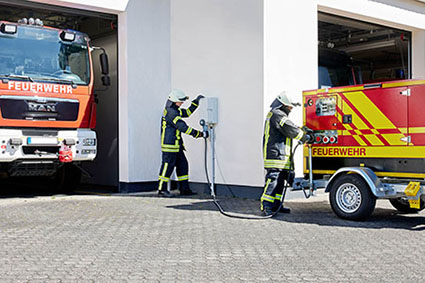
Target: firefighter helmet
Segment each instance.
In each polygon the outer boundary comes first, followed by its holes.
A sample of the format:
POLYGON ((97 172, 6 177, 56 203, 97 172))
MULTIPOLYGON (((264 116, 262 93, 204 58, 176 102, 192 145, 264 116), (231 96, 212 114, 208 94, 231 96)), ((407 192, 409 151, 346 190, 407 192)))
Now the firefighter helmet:
POLYGON ((173 102, 182 102, 186 101, 189 97, 181 90, 177 89, 173 89, 170 93, 168 99, 173 102))
POLYGON ((279 102, 286 106, 297 107, 295 106, 300 106, 300 103, 292 101, 288 95, 286 91, 282 91, 276 98, 279 102))

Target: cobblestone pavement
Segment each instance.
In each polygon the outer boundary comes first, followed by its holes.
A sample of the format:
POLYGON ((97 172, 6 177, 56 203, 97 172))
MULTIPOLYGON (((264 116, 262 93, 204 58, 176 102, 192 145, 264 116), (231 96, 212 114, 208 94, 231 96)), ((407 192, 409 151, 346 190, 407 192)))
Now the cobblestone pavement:
MULTIPOLYGON (((287 205, 293 209, 290 215, 282 214, 271 220, 242 220, 227 218, 219 214, 207 196, 186 198, 160 199, 149 193, 121 196, 78 195, 70 196, 14 197, 0 198, 0 282, 239 282, 243 281, 256 282, 281 282, 316 281, 323 282, 419 282, 425 280, 425 271, 421 265, 425 260, 425 213, 410 215, 399 214, 385 201, 379 201, 373 217, 366 222, 352 222, 339 219, 332 213, 325 194, 309 200, 289 200, 287 205)), ((226 198, 221 202, 227 210, 246 214, 257 213, 258 201, 253 200, 226 198)))

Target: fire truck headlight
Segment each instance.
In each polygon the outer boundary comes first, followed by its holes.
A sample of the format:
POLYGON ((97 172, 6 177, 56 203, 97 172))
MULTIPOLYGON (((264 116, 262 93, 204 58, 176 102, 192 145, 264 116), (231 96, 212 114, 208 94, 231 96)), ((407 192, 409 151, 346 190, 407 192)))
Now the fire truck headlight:
POLYGON ((94 138, 85 138, 83 141, 83 146, 96 146, 96 139, 94 138))
POLYGON ((0 29, 2 33, 9 34, 15 34, 17 31, 17 27, 16 25, 8 24, 2 24, 0 29))

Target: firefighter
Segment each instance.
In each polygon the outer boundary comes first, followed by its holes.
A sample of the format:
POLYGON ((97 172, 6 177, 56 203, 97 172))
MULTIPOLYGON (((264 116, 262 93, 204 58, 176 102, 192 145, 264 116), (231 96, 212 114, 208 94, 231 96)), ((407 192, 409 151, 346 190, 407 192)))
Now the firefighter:
MULTIPOLYGON (((272 214, 279 208, 285 182, 288 181, 288 185, 292 185, 294 177, 293 169, 291 165, 292 161, 292 140, 294 139, 303 142, 312 142, 313 136, 305 132, 291 121, 288 116, 292 109, 301 104, 292 102, 286 92, 282 91, 270 105, 271 109, 266 118, 263 139, 263 145, 264 167, 266 171, 265 184, 264 190, 261 199, 261 211, 267 216, 272 214)), ((286 208, 282 205, 280 212, 286 213, 290 213, 290 209, 286 208)))
POLYGON ((196 138, 208 137, 208 132, 202 132, 188 126, 183 120, 191 115, 198 107, 200 100, 205 97, 200 93, 192 102, 188 109, 179 108, 188 98, 184 92, 175 88, 170 93, 163 112, 161 124, 161 140, 162 162, 159 174, 158 195, 162 197, 173 197, 174 195, 167 190, 167 185, 174 168, 176 168, 178 187, 180 191, 180 195, 191 195, 196 194, 189 188, 188 163, 184 151, 185 150, 182 138, 182 133, 190 135, 196 138))

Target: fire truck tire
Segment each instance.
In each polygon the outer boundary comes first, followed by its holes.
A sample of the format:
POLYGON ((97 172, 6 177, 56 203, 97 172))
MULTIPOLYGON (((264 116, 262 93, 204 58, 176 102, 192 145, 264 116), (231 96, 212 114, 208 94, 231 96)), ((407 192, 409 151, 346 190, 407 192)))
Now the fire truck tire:
POLYGON ((71 192, 75 190, 79 186, 81 179, 81 170, 77 167, 71 164, 64 164, 58 171, 56 177, 56 189, 63 192, 71 192))
POLYGON ((394 198, 396 199, 391 199, 389 200, 393 207, 397 209, 399 211, 405 213, 416 213, 424 209, 425 207, 425 203, 421 198, 420 203, 420 208, 418 209, 409 207, 409 201, 408 203, 407 199, 401 198, 394 198))
POLYGON ((334 181, 330 190, 330 203, 332 209, 336 215, 343 219, 352 220, 360 220, 368 218, 372 214, 376 204, 376 198, 372 193, 368 185, 361 176, 354 174, 344 174, 334 181))

